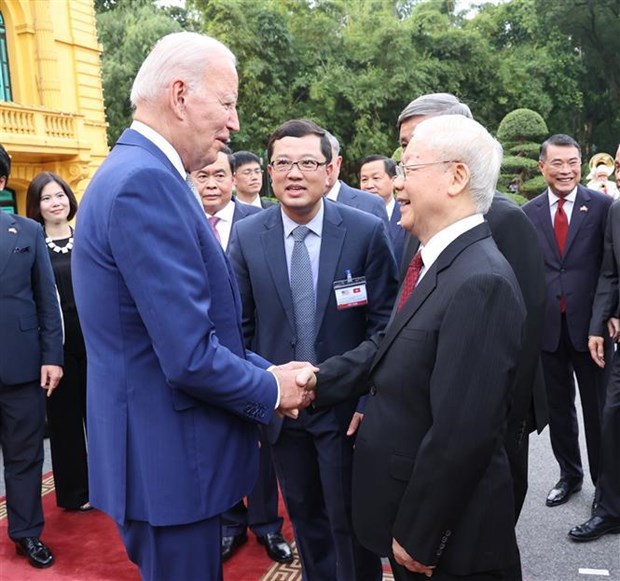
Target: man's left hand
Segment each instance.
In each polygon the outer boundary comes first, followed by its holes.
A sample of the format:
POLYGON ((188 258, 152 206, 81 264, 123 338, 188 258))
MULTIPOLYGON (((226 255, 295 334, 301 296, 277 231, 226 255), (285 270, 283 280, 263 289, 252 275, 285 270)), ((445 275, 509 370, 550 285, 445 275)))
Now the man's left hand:
POLYGON ((413 572, 423 574, 427 577, 432 577, 434 566, 426 566, 412 558, 403 547, 399 544, 397 540, 393 538, 392 549, 395 561, 400 565, 413 572))
POLYGON ((41 368, 40 384, 42 388, 47 390, 47 397, 50 397, 60 381, 63 375, 63 370, 61 366, 53 365, 42 365, 41 368))

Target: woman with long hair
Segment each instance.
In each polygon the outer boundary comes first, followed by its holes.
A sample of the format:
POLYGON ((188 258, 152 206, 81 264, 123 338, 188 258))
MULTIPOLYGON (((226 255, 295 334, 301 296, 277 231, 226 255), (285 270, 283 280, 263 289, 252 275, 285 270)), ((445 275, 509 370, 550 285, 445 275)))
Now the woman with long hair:
POLYGON ((89 502, 86 437, 86 352, 73 294, 71 274, 71 253, 73 246, 73 231, 70 222, 77 212, 77 200, 69 185, 55 173, 42 172, 33 179, 27 190, 27 216, 42 224, 55 276, 64 322, 64 375, 57 389, 47 401, 47 414, 57 505, 68 510, 86 511, 92 508, 89 502))

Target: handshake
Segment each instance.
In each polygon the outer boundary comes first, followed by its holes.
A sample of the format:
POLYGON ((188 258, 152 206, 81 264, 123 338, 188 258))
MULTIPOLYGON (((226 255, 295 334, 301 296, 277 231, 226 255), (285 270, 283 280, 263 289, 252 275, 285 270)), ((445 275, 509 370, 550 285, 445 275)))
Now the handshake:
POLYGON ((307 362, 301 362, 293 361, 286 364, 277 366, 273 366, 269 369, 274 375, 278 382, 280 390, 280 398, 279 405, 276 411, 281 415, 296 419, 299 414, 299 410, 304 409, 310 405, 315 399, 316 373, 318 368, 307 362))

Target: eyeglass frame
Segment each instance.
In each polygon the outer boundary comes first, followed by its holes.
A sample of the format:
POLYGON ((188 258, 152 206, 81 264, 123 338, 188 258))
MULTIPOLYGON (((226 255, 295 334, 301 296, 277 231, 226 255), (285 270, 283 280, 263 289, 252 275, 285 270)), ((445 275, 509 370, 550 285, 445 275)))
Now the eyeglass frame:
POLYGON ((405 165, 401 162, 396 165, 396 176, 406 180, 408 176, 413 172, 428 166, 449 163, 458 163, 458 160, 443 160, 441 161, 427 162, 415 164, 411 164, 405 165))
POLYGON ((290 167, 284 168, 276 168, 273 161, 268 164, 272 169, 274 171, 278 173, 283 173, 292 171, 293 167, 296 166, 298 170, 302 173, 313 173, 318 171, 319 167, 328 165, 329 162, 327 160, 320 162, 316 160, 310 159, 303 159, 298 161, 282 160, 278 160, 282 162, 287 161, 290 167), (316 167, 313 169, 303 169, 299 164, 303 162, 307 162, 310 161, 316 164, 316 167))

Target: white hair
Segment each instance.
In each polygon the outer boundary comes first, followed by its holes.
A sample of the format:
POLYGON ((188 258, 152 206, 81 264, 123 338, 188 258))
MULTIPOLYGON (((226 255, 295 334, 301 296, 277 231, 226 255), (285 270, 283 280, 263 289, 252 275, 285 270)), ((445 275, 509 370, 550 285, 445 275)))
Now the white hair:
POLYGON ((486 214, 491 205, 499 175, 503 152, 501 144, 479 123, 461 115, 442 115, 426 119, 417 126, 413 135, 413 142, 422 142, 426 146, 437 153, 437 160, 460 161, 468 167, 470 172, 469 191, 477 212, 486 214))
POLYGON ((180 78, 186 82, 191 90, 197 90, 201 87, 210 56, 215 52, 230 59, 232 63, 236 64, 235 56, 225 45, 212 37, 192 32, 178 32, 166 35, 159 40, 144 61, 139 70, 134 80, 130 96, 131 103, 134 108, 139 104, 152 104, 158 101, 172 81, 180 78))
POLYGON ((326 130, 325 129, 325 133, 336 156, 340 155, 340 144, 338 140, 333 134, 326 130))

